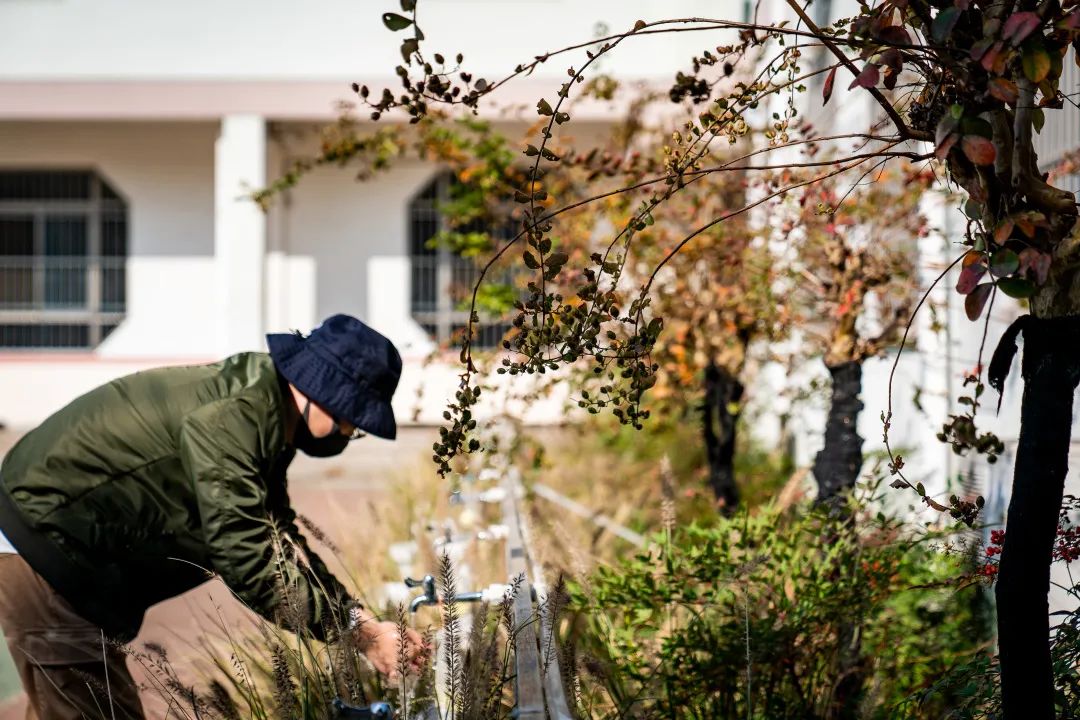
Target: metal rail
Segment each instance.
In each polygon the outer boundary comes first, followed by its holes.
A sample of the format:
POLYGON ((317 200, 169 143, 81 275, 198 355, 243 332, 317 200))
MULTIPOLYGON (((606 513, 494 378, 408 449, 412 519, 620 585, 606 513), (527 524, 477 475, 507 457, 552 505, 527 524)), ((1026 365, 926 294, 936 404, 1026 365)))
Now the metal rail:
POLYGON ((608 531, 620 538, 638 547, 644 548, 648 542, 644 536, 627 528, 608 516, 594 512, 587 507, 545 485, 538 483, 532 486, 533 493, 540 497, 550 501, 608 531))
MULTIPOLYGON (((457 595, 456 601, 494 601, 505 594, 506 588, 520 579, 511 609, 514 626, 512 641, 514 650, 515 706, 513 717, 519 720, 572 720, 555 643, 556 636, 555 615, 542 573, 530 551, 529 525, 520 503, 525 495, 518 469, 507 463, 496 476, 500 484, 485 491, 457 494, 455 503, 500 503, 503 521, 497 533, 478 533, 470 538, 455 538, 462 541, 490 540, 505 537, 505 557, 508 586, 494 585, 482 591, 457 595)), ((428 575, 422 580, 405 579, 408 587, 421 587, 425 593, 413 598, 410 608, 414 612, 422 605, 436 605, 447 600, 437 594, 434 577, 428 575)), ((611 521, 613 532, 624 537, 632 532, 611 521)), ((582 506, 578 506, 588 516, 597 517, 582 506)))
POLYGON ((508 573, 511 579, 521 576, 526 579, 515 597, 514 618, 517 635, 515 639, 515 657, 517 684, 517 717, 524 720, 571 720, 572 716, 567 703, 557 649, 551 645, 555 636, 554 617, 542 576, 538 571, 528 550, 529 540, 528 525, 519 505, 523 490, 518 469, 510 466, 504 477, 506 492, 503 502, 504 521, 508 528, 506 551, 508 573), (536 610, 533 606, 532 597, 534 583, 539 601, 536 610), (540 629, 539 644, 536 629, 538 624, 540 629))

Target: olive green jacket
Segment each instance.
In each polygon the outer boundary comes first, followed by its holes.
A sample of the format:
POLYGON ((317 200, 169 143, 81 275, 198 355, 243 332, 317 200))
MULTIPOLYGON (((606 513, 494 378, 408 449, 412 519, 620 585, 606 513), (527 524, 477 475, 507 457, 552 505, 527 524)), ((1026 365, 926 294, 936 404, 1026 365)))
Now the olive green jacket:
POLYGON ((270 619, 294 628, 301 623, 319 638, 338 625, 349 595, 306 544, 295 523, 286 488, 286 469, 295 453, 285 440, 285 386, 267 354, 246 352, 212 365, 156 369, 115 380, 73 401, 20 440, 0 465, 0 527, 25 560, 85 617, 119 640, 134 638, 147 607, 199 585, 215 572, 245 604, 270 619))

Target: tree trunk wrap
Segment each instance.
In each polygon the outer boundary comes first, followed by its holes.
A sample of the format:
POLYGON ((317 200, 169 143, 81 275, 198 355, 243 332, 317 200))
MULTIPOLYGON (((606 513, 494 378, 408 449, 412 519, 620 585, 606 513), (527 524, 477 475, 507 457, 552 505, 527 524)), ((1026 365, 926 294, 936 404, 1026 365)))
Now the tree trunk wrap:
POLYGON ((703 407, 703 434, 709 466, 709 485, 718 501, 722 502, 725 513, 733 511, 739 502, 733 464, 736 441, 736 426, 739 414, 732 411, 732 406, 741 400, 744 388, 737 378, 724 368, 711 363, 705 370, 705 395, 703 407))
POLYGON ((818 485, 818 501, 830 499, 840 492, 852 488, 857 481, 863 462, 862 448, 864 440, 857 432, 858 417, 864 406, 859 397, 861 391, 862 367, 860 362, 850 361, 828 367, 831 378, 831 400, 826 423, 824 446, 815 457, 813 472, 818 485))
MULTIPOLYGON (((1004 717, 1008 720, 1048 720, 1054 717, 1054 685, 1049 644, 1048 596, 1051 565, 1071 441, 1073 396, 1080 378, 1080 317, 1040 319, 1029 316, 1020 323, 1025 340, 1022 370, 1025 383, 1021 412, 1021 425, 1014 472, 1013 491, 1007 514, 1006 537, 1000 563, 996 590, 1004 717)), ((1004 385, 999 362, 995 387, 1004 385)))

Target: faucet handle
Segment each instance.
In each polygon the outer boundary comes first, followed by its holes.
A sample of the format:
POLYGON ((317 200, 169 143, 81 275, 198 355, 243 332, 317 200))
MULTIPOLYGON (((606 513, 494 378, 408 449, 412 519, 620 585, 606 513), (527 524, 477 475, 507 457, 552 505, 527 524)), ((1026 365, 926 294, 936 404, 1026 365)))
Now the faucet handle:
POLYGON ((434 600, 436 597, 436 583, 433 575, 427 574, 420 581, 410 577, 404 579, 405 584, 410 588, 422 587, 424 592, 424 596, 434 600))

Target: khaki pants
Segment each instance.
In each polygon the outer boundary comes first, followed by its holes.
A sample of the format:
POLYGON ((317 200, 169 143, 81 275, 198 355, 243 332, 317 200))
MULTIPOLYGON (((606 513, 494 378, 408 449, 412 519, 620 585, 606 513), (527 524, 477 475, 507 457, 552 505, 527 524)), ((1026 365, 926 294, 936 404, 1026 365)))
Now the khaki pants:
POLYGON ((0 623, 29 701, 27 720, 140 720, 144 718, 136 684, 126 666, 126 657, 122 651, 103 643, 103 636, 99 629, 81 617, 18 555, 0 554, 0 623))

